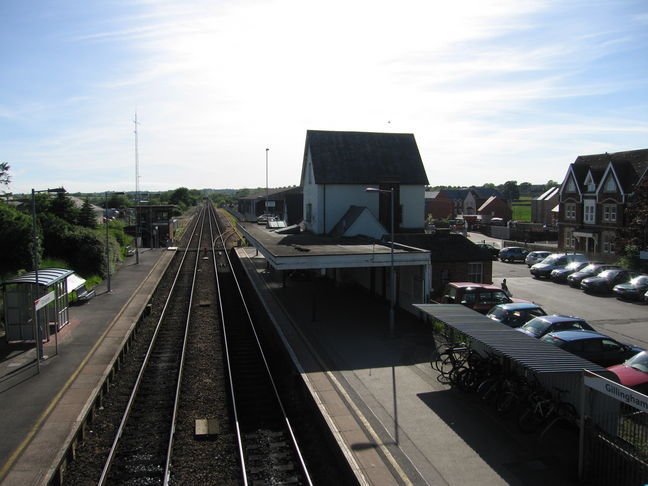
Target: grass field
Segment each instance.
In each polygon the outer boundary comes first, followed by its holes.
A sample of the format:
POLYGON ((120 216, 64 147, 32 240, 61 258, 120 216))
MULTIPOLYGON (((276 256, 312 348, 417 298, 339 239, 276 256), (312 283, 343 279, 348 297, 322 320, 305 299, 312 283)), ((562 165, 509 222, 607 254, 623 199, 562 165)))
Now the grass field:
POLYGON ((531 197, 524 197, 520 199, 513 201, 512 206, 512 216, 513 220, 531 222, 531 197))

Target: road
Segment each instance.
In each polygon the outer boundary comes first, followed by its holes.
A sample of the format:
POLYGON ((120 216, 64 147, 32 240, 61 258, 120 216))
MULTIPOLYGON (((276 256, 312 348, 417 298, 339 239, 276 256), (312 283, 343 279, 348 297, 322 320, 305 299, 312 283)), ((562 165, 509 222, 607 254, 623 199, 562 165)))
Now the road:
MULTIPOLYGON (((597 330, 622 342, 635 344, 648 349, 648 305, 618 300, 611 295, 590 295, 566 285, 557 284, 547 280, 533 278, 524 263, 505 263, 493 261, 493 283, 497 285, 501 284, 502 279, 506 278, 508 287, 513 296, 535 302, 548 313, 564 314, 582 317, 597 330)), ((475 242, 484 240, 499 248, 501 244, 499 240, 494 240, 472 232, 468 237, 475 242)))

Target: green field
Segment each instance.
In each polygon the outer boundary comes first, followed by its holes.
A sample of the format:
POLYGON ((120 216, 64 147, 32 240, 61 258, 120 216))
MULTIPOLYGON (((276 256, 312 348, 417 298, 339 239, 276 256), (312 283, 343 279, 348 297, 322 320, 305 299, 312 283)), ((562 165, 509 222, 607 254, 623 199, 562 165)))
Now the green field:
POLYGON ((531 197, 523 197, 520 199, 512 202, 512 220, 531 222, 531 197))

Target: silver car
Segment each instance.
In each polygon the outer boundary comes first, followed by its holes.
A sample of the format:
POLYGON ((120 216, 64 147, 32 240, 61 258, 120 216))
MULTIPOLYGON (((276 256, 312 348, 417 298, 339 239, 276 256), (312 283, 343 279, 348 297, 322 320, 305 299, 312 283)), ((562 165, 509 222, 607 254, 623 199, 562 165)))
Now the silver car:
POLYGON ((529 268, 536 263, 539 263, 547 257, 553 253, 549 251, 532 251, 525 257, 525 262, 529 268))

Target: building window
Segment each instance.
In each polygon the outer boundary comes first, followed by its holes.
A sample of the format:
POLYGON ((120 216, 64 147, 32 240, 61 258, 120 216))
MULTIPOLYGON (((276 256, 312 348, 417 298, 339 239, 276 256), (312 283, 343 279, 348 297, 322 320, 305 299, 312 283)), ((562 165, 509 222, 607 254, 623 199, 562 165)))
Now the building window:
POLYGON ((567 184, 567 186, 566 188, 567 192, 572 193, 576 192, 576 189, 575 184, 573 178, 570 178, 570 179, 567 184))
POLYGON ((584 223, 593 224, 596 222, 595 214, 595 210, 596 202, 593 200, 584 200, 584 223))
POLYGON ((612 204, 608 204, 603 206, 603 221, 606 222, 616 222, 617 220, 617 206, 612 204))
POLYGON ((476 262, 474 263, 468 263, 468 281, 478 283, 482 283, 482 274, 483 276, 482 267, 482 262, 476 262))
POLYGON ((573 234, 573 229, 567 228, 569 229, 565 229, 564 236, 564 244, 565 248, 574 248, 575 244, 575 240, 573 234))
POLYGON ((603 249, 603 253, 612 254, 616 253, 615 252, 614 239, 614 234, 605 233, 602 235, 603 245, 602 243, 603 249))
POLYGON ((312 205, 311 203, 307 203, 306 208, 306 215, 305 220, 310 223, 312 220, 312 205))
POLYGON ((615 192, 616 190, 616 185, 613 177, 611 175, 607 180, 605 186, 605 192, 615 192))
POLYGON ((594 192, 595 190, 595 184, 592 176, 591 173, 587 175, 585 182, 587 192, 594 192))
POLYGON ((565 206, 565 219, 575 220, 576 218, 576 204, 574 203, 566 203, 565 206))

